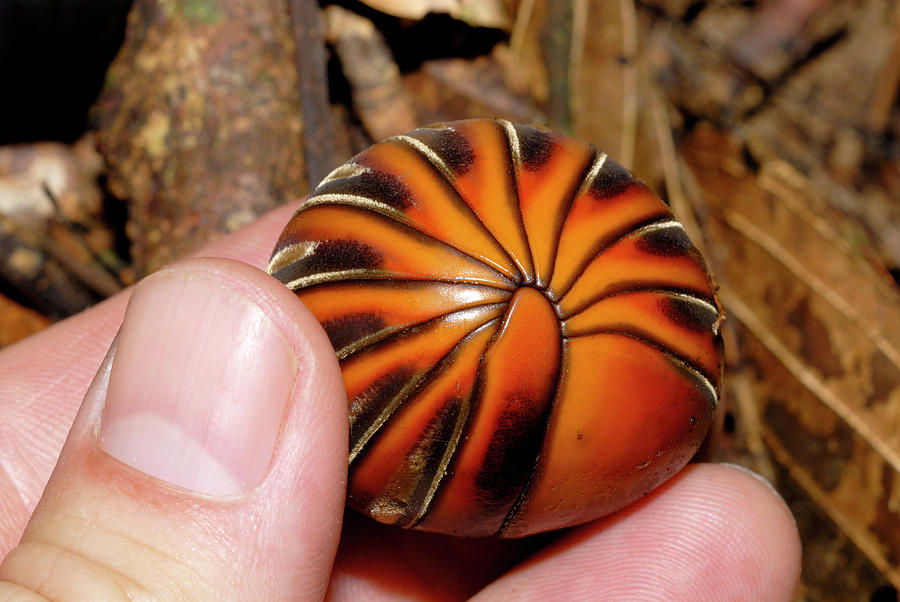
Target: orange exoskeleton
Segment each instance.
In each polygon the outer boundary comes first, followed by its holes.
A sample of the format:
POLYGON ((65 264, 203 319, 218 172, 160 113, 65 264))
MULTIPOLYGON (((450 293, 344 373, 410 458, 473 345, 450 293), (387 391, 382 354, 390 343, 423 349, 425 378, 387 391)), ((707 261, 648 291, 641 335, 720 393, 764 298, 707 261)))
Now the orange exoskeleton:
POLYGON ((518 537, 589 521, 624 507, 658 485, 688 462, 709 430, 721 385, 722 344, 718 329, 723 316, 705 263, 665 204, 625 169, 588 144, 531 126, 491 120, 468 120, 427 127, 376 144, 333 171, 306 200, 280 236, 268 269, 294 291, 324 325, 342 366, 350 412, 349 505, 382 522, 459 535, 518 537))

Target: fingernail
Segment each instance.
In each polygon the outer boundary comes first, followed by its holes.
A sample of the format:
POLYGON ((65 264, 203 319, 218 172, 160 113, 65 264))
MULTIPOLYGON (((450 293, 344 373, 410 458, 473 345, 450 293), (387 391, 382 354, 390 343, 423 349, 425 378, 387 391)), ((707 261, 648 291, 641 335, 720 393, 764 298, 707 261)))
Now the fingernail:
POLYGON ((206 278, 201 272, 169 269, 148 277, 132 294, 118 338, 100 428, 100 446, 109 454, 132 467, 170 483, 199 493, 222 496, 245 493, 263 481, 270 465, 297 370, 296 357, 279 329, 253 301, 206 278))
POLYGON ((780 493, 773 483, 769 481, 766 477, 759 473, 744 466, 730 462, 722 462, 721 464, 738 470, 754 478, 766 486, 772 493, 776 494, 776 496, 781 497, 780 493))

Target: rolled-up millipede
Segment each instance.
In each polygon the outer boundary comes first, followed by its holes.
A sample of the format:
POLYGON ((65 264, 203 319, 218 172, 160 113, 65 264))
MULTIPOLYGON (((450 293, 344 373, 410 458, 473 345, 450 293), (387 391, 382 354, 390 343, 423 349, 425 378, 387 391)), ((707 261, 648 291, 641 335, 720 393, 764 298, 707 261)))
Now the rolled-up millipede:
POLYGON ((721 387, 722 346, 718 328, 723 316, 705 263, 665 204, 625 169, 590 145, 532 126, 492 120, 468 120, 427 127, 377 143, 333 171, 303 203, 278 240, 268 270, 293 290, 321 322, 340 360, 349 403, 350 429, 348 505, 385 523, 468 536, 518 537, 589 521, 621 508, 653 489, 688 462, 708 432, 721 387))

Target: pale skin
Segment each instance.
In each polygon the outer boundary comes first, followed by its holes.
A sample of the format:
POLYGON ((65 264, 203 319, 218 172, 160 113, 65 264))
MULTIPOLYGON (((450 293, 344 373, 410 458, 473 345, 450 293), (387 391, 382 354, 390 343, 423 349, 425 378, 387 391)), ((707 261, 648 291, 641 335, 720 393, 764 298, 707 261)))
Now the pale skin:
MULTIPOLYGON (((277 438, 271 462, 253 483, 234 495, 205 495, 156 478, 110 455, 101 423, 117 385, 103 376, 121 352, 107 353, 123 321, 131 290, 0 353, 0 558, 0 600, 167 599, 207 600, 286 599, 378 600, 529 599, 790 600, 799 574, 800 545, 796 527, 785 504, 763 480, 735 466, 694 464, 636 504, 612 516, 567 532, 519 541, 471 540, 401 531, 344 511, 347 437, 346 403, 333 351, 317 323, 293 295, 259 269, 293 208, 283 208, 202 251, 204 258, 180 264, 138 286, 138 295, 161 291, 166 278, 177 280, 187 299, 206 295, 248 298, 264 322, 273 326, 295 364, 286 389, 286 408, 275 428, 277 438)), ((165 357, 161 347, 141 344, 140 327, 166 318, 133 303, 121 332, 133 332, 149 374, 165 357)), ((189 350, 200 334, 186 331, 178 344, 189 350)), ((166 384, 175 388, 193 386, 187 382, 166 384)))

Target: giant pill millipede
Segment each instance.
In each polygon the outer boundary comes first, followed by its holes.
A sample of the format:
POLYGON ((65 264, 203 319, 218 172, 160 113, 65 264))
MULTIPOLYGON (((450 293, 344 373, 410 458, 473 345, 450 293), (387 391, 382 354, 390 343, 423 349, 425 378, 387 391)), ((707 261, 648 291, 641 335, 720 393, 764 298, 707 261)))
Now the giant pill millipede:
POLYGON ((295 292, 321 322, 337 353, 347 391, 350 419, 348 505, 384 523, 467 536, 518 537, 589 521, 624 507, 675 473, 693 456, 709 429, 721 386, 722 346, 718 328, 723 316, 705 263, 665 204, 621 166, 590 145, 538 128, 504 121, 468 120, 427 127, 377 143, 333 171, 301 206, 280 237, 267 269, 295 292))

